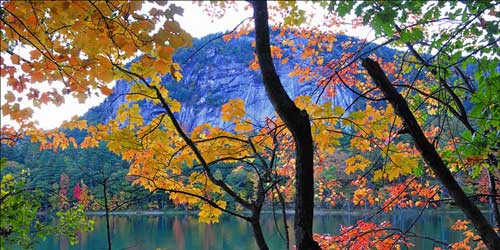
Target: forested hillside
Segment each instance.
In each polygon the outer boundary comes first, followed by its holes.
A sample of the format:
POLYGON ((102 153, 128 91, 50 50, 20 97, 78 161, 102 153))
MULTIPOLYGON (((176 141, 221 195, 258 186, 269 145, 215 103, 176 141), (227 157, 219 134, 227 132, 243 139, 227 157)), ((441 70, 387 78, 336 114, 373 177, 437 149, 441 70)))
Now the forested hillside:
MULTIPOLYGON (((225 42, 221 34, 214 34, 203 38, 194 40, 192 49, 180 49, 173 58, 181 64, 185 76, 179 83, 166 76, 162 83, 167 87, 171 96, 181 103, 181 111, 178 115, 180 123, 188 130, 205 123, 209 123, 215 126, 228 127, 232 125, 221 119, 221 107, 232 98, 239 97, 245 101, 245 109, 248 116, 262 122, 275 116, 273 109, 267 98, 258 73, 250 68, 249 63, 252 59, 253 48, 250 35, 225 42)), ((103 210, 102 180, 109 178, 109 192, 113 202, 111 206, 112 210, 136 209, 151 209, 176 208, 163 192, 152 194, 134 185, 126 177, 130 165, 111 152, 104 145, 90 149, 80 149, 70 148, 63 151, 40 150, 40 144, 25 140, 12 147, 2 145, 1 156, 10 161, 4 171, 9 172, 19 172, 23 169, 30 169, 29 185, 43 188, 47 192, 42 204, 45 209, 57 208, 63 203, 79 202, 72 192, 76 186, 86 186, 92 200, 85 204, 88 210, 103 210), (61 178, 68 178, 67 193, 66 197, 60 197, 61 178)), ((282 77, 284 86, 292 97, 309 95, 317 99, 321 95, 313 78, 307 81, 297 76, 289 76, 294 66, 305 63, 290 51, 285 51, 282 56, 290 58, 286 64, 278 63, 278 71, 282 77)), ((127 101, 125 97, 132 83, 123 80, 117 82, 112 94, 102 103, 92 108, 81 118, 91 124, 104 123, 115 117, 120 106, 127 101)), ((364 44, 357 38, 339 35, 331 52, 325 52, 326 61, 342 57, 342 43, 355 43, 351 50, 370 51, 376 44, 364 44)), ((336 95, 329 96, 325 95, 318 99, 321 103, 328 102, 335 106, 346 108, 351 105, 356 96, 353 92, 338 84, 336 95)), ((230 175, 229 180, 230 185, 246 187, 245 192, 252 194, 251 172, 239 168, 230 175)), ((146 120, 152 119, 161 108, 147 102, 140 102, 141 113, 146 120)), ((382 47, 377 50, 377 54, 386 61, 392 60, 396 50, 382 47)), ((324 201, 318 203, 318 207, 350 207, 349 201, 333 206, 337 202, 324 201)), ((75 137, 80 144, 85 136, 84 131, 72 130, 66 132, 75 137)), ((324 173, 323 182, 331 182, 333 170, 324 173)), ((350 108, 351 111, 359 110, 363 103, 363 99, 350 108)), ((324 194, 317 201, 325 200, 329 190, 324 194)), ((337 168, 345 168, 339 159, 337 168)), ((288 37, 293 41, 300 42, 300 38, 288 37)), ((351 192, 339 190, 335 192, 351 192)), ((223 171, 228 176, 229 171, 223 171)))

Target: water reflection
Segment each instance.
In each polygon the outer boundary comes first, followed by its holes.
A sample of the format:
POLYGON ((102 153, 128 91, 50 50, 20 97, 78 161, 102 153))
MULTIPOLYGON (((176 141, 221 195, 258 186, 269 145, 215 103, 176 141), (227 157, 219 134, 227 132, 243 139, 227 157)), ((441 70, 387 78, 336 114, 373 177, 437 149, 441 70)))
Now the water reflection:
MULTIPOLYGON (((257 248, 253 238, 251 226, 243 220, 228 216, 221 217, 221 223, 209 225, 199 223, 195 215, 119 215, 111 216, 111 224, 113 249, 127 249, 131 250, 156 249, 199 250, 197 249, 218 250, 232 249, 237 250, 253 250, 257 248)), ((448 229, 457 219, 463 219, 461 212, 427 211, 413 227, 412 232, 421 235, 429 236, 447 242, 458 241, 461 237, 460 232, 453 232, 448 229)), ((67 239, 55 237, 50 238, 38 245, 35 249, 44 250, 90 250, 107 249, 105 216, 91 216, 95 223, 95 231, 81 234, 80 244, 71 247, 67 239)), ((350 225, 360 219, 366 219, 368 215, 352 214, 329 214, 316 216, 315 221, 314 231, 320 233, 327 233, 334 234, 338 232, 340 225, 350 225)), ((263 214, 262 227, 268 243, 271 249, 284 249, 285 244, 279 232, 284 233, 281 216, 275 216, 278 220, 278 231, 272 214, 263 214)), ((394 226, 405 230, 418 216, 418 212, 396 212, 390 215, 384 215, 374 221, 379 222, 383 220, 390 220, 394 226)), ((415 249, 433 249, 433 242, 420 239, 414 239, 415 249)), ((289 216, 289 226, 292 231, 293 225, 292 216, 289 216)), ((290 235, 292 243, 294 235, 290 235)))

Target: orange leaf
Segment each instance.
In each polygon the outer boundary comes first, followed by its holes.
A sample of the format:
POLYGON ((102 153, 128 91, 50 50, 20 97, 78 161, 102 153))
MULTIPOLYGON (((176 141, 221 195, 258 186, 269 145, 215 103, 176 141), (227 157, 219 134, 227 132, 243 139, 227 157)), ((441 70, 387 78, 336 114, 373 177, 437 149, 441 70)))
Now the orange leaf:
POLYGON ((8 91, 7 94, 4 95, 5 100, 8 102, 14 102, 15 100, 16 99, 14 94, 10 91, 8 91))
POLYGON ((154 67, 156 71, 160 73, 161 75, 165 75, 169 70, 170 69, 169 65, 165 60, 161 59, 160 60, 156 60, 153 64, 154 67))
POLYGON ((33 15, 29 16, 26 20, 26 23, 31 26, 36 26, 38 22, 38 21, 35 15, 33 15))
POLYGON ((171 47, 166 47, 160 46, 158 49, 158 56, 162 59, 167 60, 167 61, 171 59, 173 52, 174 54, 174 49, 171 47))
POLYGON ((314 50, 313 49, 308 47, 308 48, 305 49, 301 55, 301 59, 305 59, 312 56, 314 52, 314 50))
POLYGON ((35 50, 30 51, 29 54, 30 52, 30 57, 32 60, 35 59, 39 58, 42 54, 39 52, 41 51, 39 51, 35 49, 35 50))
POLYGON ((50 101, 49 94, 46 92, 42 94, 40 98, 40 101, 45 104, 49 102, 50 101))
POLYGON ((251 62, 249 66, 250 68, 251 69, 255 71, 257 71, 259 69, 259 65, 257 59, 256 59, 252 61, 251 62))
POLYGON ((113 91, 113 90, 105 86, 101 86, 100 89, 101 93, 107 96, 111 95, 113 91))
POLYGON ((232 34, 227 34, 223 36, 223 40, 226 42, 232 39, 232 34))
POLYGON ((42 72, 43 71, 35 71, 31 73, 31 81, 34 82, 41 82, 45 80, 44 75, 42 72))
POLYGON ((21 66, 21 68, 24 72, 28 73, 32 71, 32 67, 31 65, 27 63, 23 63, 21 66))
POLYGON ((99 75, 99 76, 102 81, 108 83, 106 82, 111 82, 114 78, 114 74, 112 70, 104 70, 106 71, 102 71, 99 75))
POLYGON ((13 64, 20 64, 20 57, 16 54, 12 54, 10 58, 13 64))

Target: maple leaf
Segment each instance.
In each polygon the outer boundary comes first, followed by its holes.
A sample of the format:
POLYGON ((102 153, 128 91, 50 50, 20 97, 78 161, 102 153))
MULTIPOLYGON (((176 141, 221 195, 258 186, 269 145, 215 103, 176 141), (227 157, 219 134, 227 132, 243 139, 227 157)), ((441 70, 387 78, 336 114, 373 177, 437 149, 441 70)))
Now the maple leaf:
POLYGON ((101 86, 100 89, 101 93, 107 96, 111 95, 113 91, 107 87, 105 86, 101 86))
POLYGON ((174 49, 171 47, 169 47, 159 46, 158 51, 158 56, 162 59, 166 61, 170 61, 171 59, 172 54, 174 53, 174 49))
POLYGON ((243 99, 237 98, 233 99, 232 99, 227 103, 221 106, 221 117, 223 121, 232 121, 237 123, 238 122, 243 118, 245 114, 244 103, 243 99))
POLYGON ((454 230, 458 231, 462 231, 468 229, 468 226, 466 225, 470 224, 470 221, 466 220, 458 220, 450 227, 454 230))
MULTIPOLYGON (((207 203, 203 203, 201 207, 200 208, 199 217, 199 221, 201 222, 210 224, 219 222, 219 218, 222 213, 222 211, 218 209, 213 207, 207 203)), ((215 203, 220 207, 224 209, 225 207, 226 209, 226 202, 222 200, 220 200, 215 203)))
POLYGON ((347 174, 350 174, 358 170, 364 171, 366 168, 372 162, 360 155, 357 155, 346 159, 346 166, 345 170, 347 174))
POLYGON ((249 120, 245 120, 243 121, 235 124, 235 131, 240 132, 248 132, 252 130, 254 128, 249 120))

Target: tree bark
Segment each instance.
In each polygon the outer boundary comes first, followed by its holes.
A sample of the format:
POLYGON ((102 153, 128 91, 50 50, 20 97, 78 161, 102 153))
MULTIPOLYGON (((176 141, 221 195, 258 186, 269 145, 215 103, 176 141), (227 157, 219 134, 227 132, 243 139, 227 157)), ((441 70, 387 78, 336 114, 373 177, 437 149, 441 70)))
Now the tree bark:
POLYGON ((269 250, 269 249, 266 243, 262 230, 259 219, 259 216, 255 217, 252 217, 251 226, 252 224, 253 233, 257 244, 260 250, 269 250))
POLYGON ((374 81, 378 87, 393 106, 397 115, 401 117, 406 127, 414 140, 416 148, 420 151, 421 155, 447 190, 458 206, 472 223, 479 233, 485 244, 491 250, 500 249, 500 239, 491 226, 485 217, 480 211, 467 197, 455 179, 434 147, 425 136, 420 126, 409 108, 407 103, 392 85, 378 63, 368 58, 364 59, 362 64, 374 81))
POLYGON ((104 202, 105 208, 106 224, 107 240, 108 246, 108 250, 112 250, 111 238, 110 233, 109 212, 109 209, 107 197, 107 180, 104 180, 103 183, 103 188, 104 202))
POLYGON ((267 95, 276 111, 292 134, 296 147, 296 172, 295 176, 296 182, 295 214, 294 231, 297 250, 320 249, 318 244, 312 238, 312 230, 314 205, 313 201, 314 195, 313 162, 313 143, 309 116, 305 110, 300 110, 294 103, 288 95, 282 85, 273 63, 270 50, 268 19, 267 1, 253 1, 255 26, 256 48, 256 52, 267 95))
POLYGON ((282 206, 282 212, 283 220, 285 235, 285 249, 288 250, 290 249, 290 245, 289 232, 287 218, 286 206, 286 202, 283 196, 279 190, 277 186, 275 186, 275 189, 278 195, 278 197, 282 206))
MULTIPOLYGON (((498 193, 496 187, 495 173, 494 169, 492 170, 488 169, 489 187, 489 203, 493 216, 496 226, 496 227, 500 228, 500 213, 497 200, 497 195, 498 193)), ((488 154, 489 160, 489 164, 495 168, 498 164, 498 162, 496 158, 493 154, 488 154)), ((500 231, 496 233, 500 235, 500 231)))
MULTIPOLYGON (((448 110, 449 110, 454 114, 456 118, 460 120, 464 125, 472 134, 476 133, 475 129, 474 129, 470 123, 464 106, 455 92, 449 87, 447 82, 438 72, 435 68, 431 67, 431 64, 428 62, 421 56, 410 42, 405 42, 408 48, 418 61, 424 65, 434 76, 438 80, 440 84, 445 90, 452 98, 459 110, 456 110, 448 106, 448 110)), ((497 193, 494 180, 494 172, 488 169, 489 186, 489 202, 490 206, 496 226, 500 228, 500 213, 496 199, 497 193)), ((458 77, 460 77, 473 93, 477 90, 469 83, 469 81, 466 76, 458 66, 455 66, 456 73, 458 77)), ((397 25, 395 25, 396 30, 401 33, 402 29, 397 25)), ((489 161, 490 166, 497 166, 491 161, 489 161)), ((495 153, 495 148, 491 150, 495 153)), ((493 46, 497 47, 496 42, 493 46)), ((500 235, 500 231, 496 233, 500 235)))

